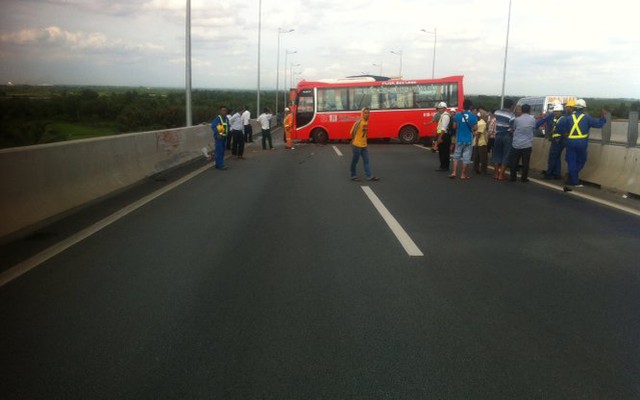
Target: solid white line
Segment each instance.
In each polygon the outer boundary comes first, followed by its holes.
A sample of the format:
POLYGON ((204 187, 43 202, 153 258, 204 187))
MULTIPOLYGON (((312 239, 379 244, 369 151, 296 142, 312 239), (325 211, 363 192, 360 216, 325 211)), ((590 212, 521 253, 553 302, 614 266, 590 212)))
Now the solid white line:
POLYGON ((332 145, 333 148, 337 155, 341 157, 343 156, 342 152, 334 145, 332 145))
POLYGON ((398 222, 383 204, 369 186, 362 186, 362 189, 369 198, 375 207, 402 245, 409 256, 424 256, 424 255, 398 222))
POLYGON ((150 194, 88 227, 26 260, 1 273, 0 274, 0 287, 1 287, 69 248, 115 222, 134 211, 173 189, 188 181, 208 169, 215 165, 211 163, 150 194))

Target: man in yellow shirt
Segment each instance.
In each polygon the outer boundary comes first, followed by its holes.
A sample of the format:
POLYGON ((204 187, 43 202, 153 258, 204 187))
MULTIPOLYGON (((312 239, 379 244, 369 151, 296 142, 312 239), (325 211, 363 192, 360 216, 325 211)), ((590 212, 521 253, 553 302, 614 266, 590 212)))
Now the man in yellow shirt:
POLYGON ((356 174, 356 167, 360 157, 362 157, 365 171, 366 179, 370 181, 379 181, 378 177, 372 175, 369 160, 367 145, 368 124, 370 112, 369 108, 363 108, 361 111, 361 118, 355 122, 351 130, 352 141, 351 142, 353 155, 350 170, 351 180, 358 181, 359 179, 356 174))
POLYGON ((473 143, 473 152, 472 156, 474 173, 478 173, 486 174, 488 165, 488 139, 487 124, 488 114, 485 109, 480 108, 478 114, 478 121, 477 130, 474 134, 473 143))

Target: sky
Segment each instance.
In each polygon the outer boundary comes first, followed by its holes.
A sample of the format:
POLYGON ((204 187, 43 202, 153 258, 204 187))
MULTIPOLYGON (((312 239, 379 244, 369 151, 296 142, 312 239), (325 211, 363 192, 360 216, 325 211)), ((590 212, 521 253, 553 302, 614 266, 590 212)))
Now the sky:
MULTIPOLYGON (((508 47, 506 47, 510 0, 261 0, 262 12, 259 18, 259 0, 191 0, 192 88, 257 89, 259 69, 262 90, 282 88, 286 71, 286 83, 358 75, 365 73, 414 79, 463 75, 466 94, 501 95, 506 48, 508 49, 505 88, 505 95, 575 95, 579 97, 640 98, 640 26, 635 7, 627 0, 562 0, 512 1, 508 47), (436 46, 435 71, 432 70, 434 42, 436 46)), ((0 84, 106 85, 144 87, 185 87, 186 0, 2 0, 0 17, 0 84)))

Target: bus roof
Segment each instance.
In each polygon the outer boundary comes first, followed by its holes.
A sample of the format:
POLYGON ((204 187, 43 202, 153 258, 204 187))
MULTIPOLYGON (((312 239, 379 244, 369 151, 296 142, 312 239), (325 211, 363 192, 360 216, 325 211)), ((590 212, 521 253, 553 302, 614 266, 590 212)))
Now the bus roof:
POLYGON ((308 81, 304 80, 298 83, 298 89, 318 87, 339 87, 362 86, 376 86, 399 85, 409 85, 422 84, 437 83, 457 81, 462 81, 463 77, 462 75, 458 75, 434 79, 424 79, 406 80, 394 78, 389 78, 382 80, 378 78, 384 78, 382 77, 365 75, 363 76, 357 76, 335 79, 324 79, 316 81, 308 81))

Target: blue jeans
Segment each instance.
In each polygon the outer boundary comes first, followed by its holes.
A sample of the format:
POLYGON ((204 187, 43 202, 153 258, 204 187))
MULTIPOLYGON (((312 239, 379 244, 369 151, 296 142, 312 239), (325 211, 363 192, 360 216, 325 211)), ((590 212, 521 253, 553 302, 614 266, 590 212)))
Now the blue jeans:
POLYGON ((582 170, 587 160, 588 139, 566 139, 566 159, 568 167, 569 184, 573 185, 577 185, 580 183, 579 176, 580 171, 582 170))
POLYGON ((546 176, 549 178, 561 178, 561 154, 565 147, 565 144, 563 140, 557 142, 553 140, 550 147, 548 158, 548 166, 546 172, 546 176))
POLYGON ((356 177, 356 167, 360 157, 362 157, 364 165, 365 174, 367 178, 371 178, 372 175, 369 160, 368 151, 367 147, 360 148, 352 145, 352 153, 353 155, 350 168, 351 178, 356 177))
POLYGON ((492 155, 491 162, 494 164, 509 165, 510 156, 510 152, 512 147, 512 138, 511 134, 505 133, 496 134, 492 155))
POLYGON ((472 162, 473 147, 471 143, 460 143, 456 143, 453 159, 458 162, 462 161, 465 165, 473 163, 472 162))
POLYGON ((218 169, 222 169, 224 166, 224 154, 226 147, 226 142, 225 137, 220 136, 216 134, 215 143, 215 148, 214 152, 215 156, 215 167, 218 169))

